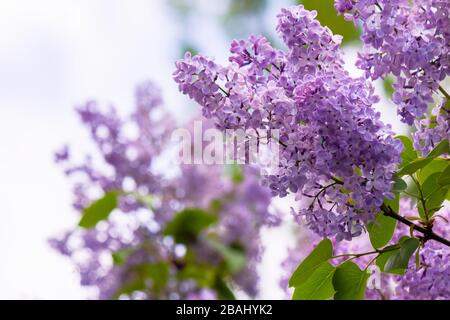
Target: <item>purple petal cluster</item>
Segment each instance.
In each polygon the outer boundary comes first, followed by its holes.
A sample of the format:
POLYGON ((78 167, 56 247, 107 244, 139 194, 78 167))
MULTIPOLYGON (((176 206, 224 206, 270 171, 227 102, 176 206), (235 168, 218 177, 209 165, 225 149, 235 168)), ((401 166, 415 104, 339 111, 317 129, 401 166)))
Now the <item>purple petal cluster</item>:
POLYGON ((415 263, 411 263, 407 271, 403 277, 397 277, 396 297, 400 299, 421 300, 446 300, 450 299, 450 254, 447 248, 438 247, 430 242, 420 253, 421 267, 416 271, 415 263))
POLYGON ((437 92, 441 81, 450 74, 450 2, 439 0, 417 0, 413 1, 403 0, 335 0, 335 6, 339 13, 343 13, 346 18, 362 25, 362 40, 364 44, 363 52, 359 55, 358 66, 365 71, 367 77, 374 79, 383 78, 390 74, 395 76, 394 92, 392 99, 398 107, 398 113, 403 121, 411 125, 415 118, 420 118, 426 113, 428 105, 433 102, 433 93, 437 92))
POLYGON ((450 140, 450 109, 449 100, 444 99, 434 107, 429 115, 428 113, 424 118, 415 121, 415 126, 417 130, 413 133, 414 143, 414 149, 422 151, 422 156, 425 156, 438 144, 444 139, 450 140))
MULTIPOLYGON (((404 276, 398 276, 394 277, 395 285, 395 296, 397 299, 426 300, 434 300, 441 299, 446 300, 450 299, 450 251, 448 247, 435 241, 428 241, 420 251, 420 263, 417 270, 415 260, 411 258, 409 266, 404 276)), ((450 219, 450 206, 446 205, 439 211, 434 224, 433 231, 441 236, 448 239, 450 235, 450 229, 447 221, 450 219)), ((406 216, 417 216, 417 209, 410 203, 406 201, 402 203, 402 214, 406 216)), ((397 228, 395 237, 408 234, 408 230, 397 228)))
POLYGON ((315 19, 316 11, 306 11, 302 5, 282 10, 278 17, 278 32, 288 48, 286 52, 273 48, 263 36, 252 36, 247 40, 234 40, 231 45, 230 65, 222 66, 210 58, 200 55, 192 57, 188 52, 183 60, 177 62, 174 77, 182 93, 186 94, 202 106, 204 115, 215 120, 217 127, 221 129, 254 129, 270 140, 272 130, 279 129, 280 162, 276 171, 265 179, 274 196, 285 196, 291 192, 311 199, 311 204, 296 214, 300 219, 305 221, 319 235, 348 240, 361 234, 363 223, 373 217, 384 198, 390 196, 391 178, 402 148, 400 142, 394 139, 391 130, 380 121, 380 115, 371 107, 377 100, 372 87, 362 78, 352 79, 344 69, 340 45, 341 37, 335 35, 315 19))
POLYGON ((164 158, 173 128, 171 116, 164 112, 159 89, 149 82, 137 87, 135 110, 128 118, 120 117, 114 108, 106 112, 100 110, 95 101, 77 109, 82 121, 90 131, 92 139, 98 148, 98 157, 89 157, 80 165, 73 165, 67 146, 55 155, 55 161, 65 166, 65 172, 73 180, 74 207, 80 212, 107 191, 121 191, 119 207, 112 212, 108 220, 99 222, 94 229, 74 228, 59 238, 50 240, 51 245, 62 254, 70 257, 79 271, 81 285, 97 288, 99 299, 119 298, 144 299, 217 298, 217 293, 195 277, 179 277, 189 263, 190 268, 197 266, 218 269, 224 258, 208 243, 208 237, 212 236, 225 246, 238 248, 245 255, 246 263, 242 269, 230 275, 230 281, 250 296, 258 294, 258 276, 256 268, 263 251, 260 239, 261 227, 277 225, 279 221, 277 214, 270 209, 271 196, 270 191, 259 185, 258 171, 251 168, 243 168, 243 181, 237 183, 225 174, 222 166, 183 165, 167 175, 155 166, 155 162, 164 158), (167 224, 181 210, 194 207, 218 214, 218 222, 199 237, 195 243, 187 245, 177 244, 162 232, 167 224), (158 279, 152 278, 148 268, 163 268, 168 271, 168 281, 161 289, 158 285, 158 279), (192 254, 196 258, 192 266, 192 254))

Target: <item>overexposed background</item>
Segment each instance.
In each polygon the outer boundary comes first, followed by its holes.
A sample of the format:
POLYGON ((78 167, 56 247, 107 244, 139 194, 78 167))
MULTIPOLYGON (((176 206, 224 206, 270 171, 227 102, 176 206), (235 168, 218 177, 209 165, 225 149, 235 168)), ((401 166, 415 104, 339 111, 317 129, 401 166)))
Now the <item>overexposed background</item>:
MULTIPOLYGON (((166 104, 177 117, 192 112, 194 106, 179 94, 171 77, 174 61, 181 56, 181 45, 188 39, 204 53, 218 57, 218 61, 225 61, 230 35, 223 29, 232 28, 219 22, 227 1, 194 1, 200 9, 184 21, 168 1, 158 0, 0 0, 0 299, 84 299, 92 296, 89 291, 79 286, 77 273, 69 261, 49 248, 46 239, 74 226, 78 219, 71 207, 70 185, 53 161, 53 152, 66 142, 82 153, 91 150, 88 134, 80 124, 73 110, 74 106, 90 98, 96 98, 106 103, 113 103, 123 113, 132 107, 134 86, 141 81, 151 79, 162 88, 166 104)), ((279 264, 286 254, 286 246, 289 241, 287 226, 281 230, 271 231, 264 236, 269 250, 264 258, 262 298, 283 298, 283 292, 278 288, 279 264)), ((279 9, 290 2, 286 1, 269 1, 266 12, 256 24, 264 24, 264 30, 274 30, 279 9)), ((395 121, 395 108, 383 107, 383 116, 399 132, 404 129, 395 121)), ((358 74, 351 62, 356 54, 357 47, 348 47, 346 52, 351 72, 358 74)), ((284 202, 281 206, 287 209, 288 203, 284 202)), ((384 97, 382 105, 389 105, 384 97)), ((381 96, 384 92, 378 87, 381 96)))

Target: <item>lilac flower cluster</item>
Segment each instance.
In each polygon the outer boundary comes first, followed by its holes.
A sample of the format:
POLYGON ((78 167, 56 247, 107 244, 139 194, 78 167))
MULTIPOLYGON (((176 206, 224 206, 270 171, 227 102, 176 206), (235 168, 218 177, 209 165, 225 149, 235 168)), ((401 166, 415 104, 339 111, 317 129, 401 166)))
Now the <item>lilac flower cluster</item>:
POLYGON ((450 140, 450 108, 445 106, 445 104, 450 102, 450 100, 444 99, 432 109, 430 114, 419 120, 415 120, 415 126, 417 131, 413 133, 414 143, 414 149, 422 151, 422 155, 425 156, 440 142, 444 139, 450 140))
MULTIPOLYGON (((104 162, 112 170, 112 174, 103 174, 95 170, 93 164, 94 159, 89 157, 80 165, 67 167, 65 172, 68 176, 83 175, 86 179, 78 179, 74 186, 74 193, 77 197, 73 207, 79 210, 85 208, 92 199, 88 193, 95 193, 99 194, 113 190, 121 190, 129 186, 133 189, 146 193, 158 192, 158 175, 151 171, 155 156, 161 152, 168 141, 173 125, 168 117, 160 115, 158 121, 154 120, 161 112, 161 103, 162 99, 156 86, 148 82, 138 86, 135 93, 136 109, 128 121, 123 121, 112 106, 108 112, 102 112, 95 101, 90 101, 77 109, 80 119, 90 132, 92 140, 101 154, 104 162), (126 135, 127 130, 134 133, 126 135)), ((121 209, 127 211, 142 207, 132 196, 121 200, 121 209)), ((55 160, 67 160, 69 153, 67 145, 62 151, 55 156, 55 160)))
POLYGON ((335 0, 335 7, 339 13, 343 13, 346 18, 362 25, 362 40, 364 44, 363 53, 359 55, 358 66, 366 72, 366 76, 373 79, 382 78, 391 73, 396 77, 396 82, 393 86, 395 90, 392 98, 398 107, 398 112, 403 121, 411 125, 415 118, 421 117, 426 113, 428 105, 433 101, 433 93, 437 92, 441 81, 450 74, 450 2, 440 0, 335 0))
POLYGON ((424 250, 421 251, 421 266, 417 271, 413 262, 403 277, 397 276, 397 285, 395 294, 398 299, 425 300, 446 300, 450 299, 450 255, 447 248, 439 247, 433 243, 429 243, 424 250))
POLYGON ((399 157, 402 145, 393 138, 389 127, 380 122, 380 115, 371 107, 377 100, 372 87, 362 78, 352 79, 344 69, 340 44, 341 39, 317 21, 315 11, 307 11, 301 6, 283 9, 279 15, 277 31, 288 48, 287 52, 273 48, 263 36, 252 36, 247 40, 234 40, 231 45, 230 64, 224 67, 216 63, 213 59, 201 55, 191 56, 188 52, 184 59, 177 62, 174 77, 181 92, 189 96, 202 106, 204 116, 215 119, 217 127, 221 129, 253 129, 262 133, 260 138, 272 139, 271 131, 277 129, 280 133, 279 142, 281 146, 280 163, 276 171, 264 180, 274 194, 282 197, 292 192, 312 199, 309 207, 295 214, 303 220, 319 235, 349 240, 361 233, 364 222, 372 218, 385 197, 390 197, 391 177, 399 157))
POLYGON ((92 229, 74 228, 59 238, 50 240, 51 245, 62 254, 70 257, 79 270, 81 285, 96 288, 100 299, 124 298, 137 299, 152 299, 156 298, 179 299, 217 298, 219 294, 204 281, 211 281, 211 270, 219 270, 225 259, 207 241, 211 235, 223 246, 236 249, 245 256, 245 265, 229 276, 232 284, 253 297, 258 293, 258 275, 255 269, 263 251, 260 239, 260 228, 279 224, 279 217, 270 210, 271 195, 269 191, 259 185, 258 171, 250 168, 242 169, 243 180, 238 183, 231 180, 220 166, 188 165, 180 166, 177 173, 165 174, 153 164, 164 156, 173 126, 170 116, 164 113, 158 88, 149 82, 137 87, 136 96, 136 109, 129 119, 124 119, 112 108, 107 112, 102 112, 93 101, 78 109, 81 119, 88 128, 99 151, 100 165, 90 157, 81 165, 73 165, 67 146, 55 155, 55 161, 65 166, 65 173, 74 180, 74 208, 80 212, 103 194, 110 191, 121 191, 119 206, 113 211, 108 219, 100 222, 92 229), (217 214, 218 222, 212 226, 192 244, 179 244, 163 233, 165 226, 183 209, 196 207, 217 214))

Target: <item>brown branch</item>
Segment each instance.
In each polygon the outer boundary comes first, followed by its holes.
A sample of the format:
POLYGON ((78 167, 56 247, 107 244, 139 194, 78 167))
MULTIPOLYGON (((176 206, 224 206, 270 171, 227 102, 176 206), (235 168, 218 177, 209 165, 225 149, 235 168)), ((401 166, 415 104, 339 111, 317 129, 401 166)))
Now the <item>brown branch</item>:
POLYGON ((439 242, 445 245, 450 247, 450 241, 436 234, 430 229, 417 225, 404 217, 395 212, 392 208, 383 204, 381 207, 381 209, 385 215, 395 219, 407 225, 417 231, 421 232, 424 236, 424 241, 430 240, 434 240, 439 242))
MULTIPOLYGON (((434 233, 431 229, 420 226, 410 221, 404 217, 395 212, 390 206, 386 206, 384 202, 380 208, 386 217, 387 216, 393 218, 415 230, 420 232, 424 235, 423 239, 425 243, 428 240, 434 240, 443 244, 450 247, 450 241, 434 233)), ((342 181, 334 177, 330 178, 338 184, 344 185, 342 181)))
POLYGON ((450 100, 450 96, 445 90, 442 86, 439 86, 439 90, 446 98, 446 99, 450 100))

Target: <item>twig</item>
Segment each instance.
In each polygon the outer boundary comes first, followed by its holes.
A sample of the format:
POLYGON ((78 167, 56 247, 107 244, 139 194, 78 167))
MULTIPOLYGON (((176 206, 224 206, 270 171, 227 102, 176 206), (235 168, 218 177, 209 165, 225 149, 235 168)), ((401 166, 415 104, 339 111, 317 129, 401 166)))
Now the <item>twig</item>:
POLYGON ((417 225, 405 218, 401 216, 397 213, 390 207, 383 204, 381 207, 382 212, 383 210, 384 215, 391 217, 412 228, 415 230, 420 232, 424 234, 424 241, 430 240, 434 240, 443 244, 450 247, 450 241, 436 234, 430 229, 417 225))

